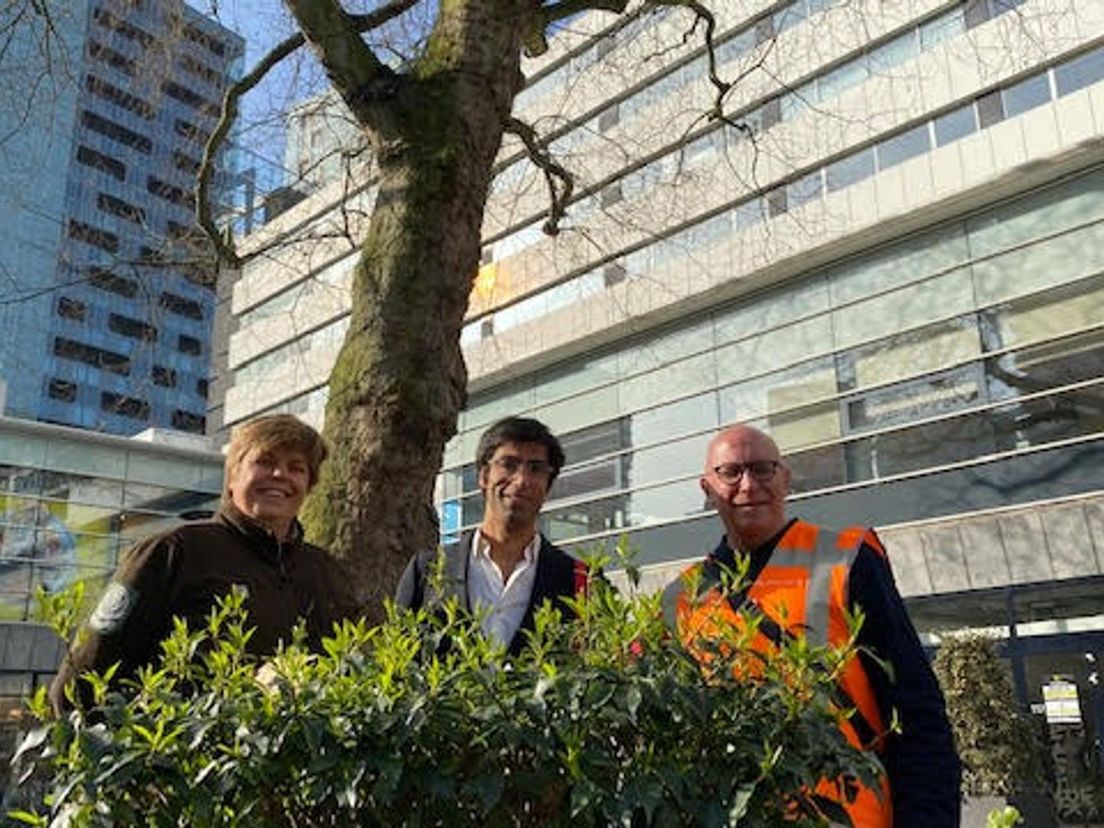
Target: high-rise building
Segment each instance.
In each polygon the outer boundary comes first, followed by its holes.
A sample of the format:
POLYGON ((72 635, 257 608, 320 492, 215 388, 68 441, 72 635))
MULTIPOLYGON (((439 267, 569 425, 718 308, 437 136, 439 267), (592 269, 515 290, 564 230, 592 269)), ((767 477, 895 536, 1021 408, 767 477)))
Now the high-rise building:
MULTIPOLYGON (((215 305, 214 276, 194 226, 193 191, 205 141, 219 113, 224 89, 241 72, 242 38, 176 0, 83 0, 66 4, 47 4, 54 26, 47 32, 43 24, 16 29, 12 50, 0 64, 0 176, 6 221, 0 231, 0 375, 7 387, 4 414, 124 434, 157 427, 204 433, 210 340, 215 305)), ((227 179, 216 177, 216 193, 227 179)))
MULTIPOLYGON (((483 260, 462 338, 469 374, 469 400, 439 479, 437 498, 445 538, 478 522, 483 508, 472 461, 479 435, 494 419, 517 412, 541 418, 563 437, 568 459, 544 509, 543 530, 559 543, 582 548, 627 534, 654 584, 714 546, 722 531, 698 487, 707 442, 726 423, 749 421, 774 434, 794 471, 791 512, 830 525, 875 523, 885 536, 901 590, 925 635, 961 626, 1002 630, 1020 699, 1041 709, 1053 675, 1068 676, 1079 692, 1086 745, 1104 720, 1104 702, 1089 678, 1104 654, 1104 108, 1104 4, 1052 0, 873 2, 795 0, 783 3, 718 4, 714 61, 721 80, 737 80, 724 97, 724 118, 709 117, 718 89, 709 79, 710 55, 688 31, 690 11, 672 8, 626 20, 596 13, 572 21, 544 57, 525 66, 529 83, 516 102, 515 114, 550 131, 550 149, 580 176, 564 231, 552 239, 540 232, 547 203, 540 175, 515 143, 505 144, 485 219, 483 260)), ((320 238, 245 267, 232 299, 241 330, 230 340, 226 424, 266 411, 287 410, 320 421, 328 374, 347 323, 349 276, 356 254, 345 241, 320 238)), ((265 240, 335 221, 334 200, 349 192, 370 206, 373 183, 368 178, 322 190, 264 228, 265 240)))

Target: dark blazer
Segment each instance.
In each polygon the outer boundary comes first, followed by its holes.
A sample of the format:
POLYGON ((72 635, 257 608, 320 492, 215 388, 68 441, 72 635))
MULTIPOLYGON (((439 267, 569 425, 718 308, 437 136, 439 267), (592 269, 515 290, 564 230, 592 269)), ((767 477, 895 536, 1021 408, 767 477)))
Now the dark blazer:
MULTIPOLYGON (((438 606, 455 595, 466 609, 472 610, 469 588, 470 551, 474 533, 465 533, 458 542, 412 556, 397 587, 395 599, 399 606, 415 609, 425 606, 438 606), (444 556, 444 576, 439 590, 428 582, 428 576, 439 553, 444 556)), ((547 600, 558 606, 566 616, 573 616, 573 611, 560 601, 576 595, 575 576, 577 560, 550 542, 542 534, 535 578, 526 611, 508 649, 511 656, 519 653, 526 643, 525 631, 533 629, 535 611, 547 600)))

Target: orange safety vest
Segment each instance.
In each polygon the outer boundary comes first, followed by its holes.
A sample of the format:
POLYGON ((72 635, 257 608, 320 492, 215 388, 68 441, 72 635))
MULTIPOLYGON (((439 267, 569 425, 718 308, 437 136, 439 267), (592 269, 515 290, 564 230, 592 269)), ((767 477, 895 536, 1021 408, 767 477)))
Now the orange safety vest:
MULTIPOLYGON (((779 644, 779 636, 803 636, 812 646, 846 644, 849 634, 846 616, 848 608, 847 583, 850 569, 864 541, 879 554, 886 554, 873 531, 861 526, 835 531, 796 520, 780 538, 766 566, 748 589, 745 604, 757 606, 765 618, 751 646, 764 653, 779 644)), ((701 562, 688 570, 665 591, 663 605, 668 624, 689 647, 693 641, 724 625, 741 625, 741 615, 715 581, 702 572, 698 599, 687 594, 686 586, 704 566, 701 562)), ((858 657, 850 660, 839 682, 840 695, 857 712, 839 725, 849 742, 856 747, 880 749, 886 729, 869 678, 858 657)), ((842 804, 857 828, 892 828, 892 797, 884 775, 878 792, 860 785, 853 801, 847 802, 837 783, 822 779, 816 792, 842 804)))

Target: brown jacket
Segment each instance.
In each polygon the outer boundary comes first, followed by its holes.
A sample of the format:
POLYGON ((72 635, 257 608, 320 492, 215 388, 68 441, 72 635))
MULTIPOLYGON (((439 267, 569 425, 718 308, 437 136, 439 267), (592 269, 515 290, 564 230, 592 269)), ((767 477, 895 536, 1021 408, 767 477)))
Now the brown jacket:
MULTIPOLYGON (((157 657, 160 643, 171 632, 173 616, 183 618, 191 631, 202 628, 216 599, 238 584, 246 589, 247 625, 256 628, 246 647, 251 654, 262 656, 274 654, 280 641, 290 642, 292 629, 300 618, 305 619, 309 648, 319 651, 322 638, 332 632, 333 624, 352 613, 353 605, 336 561, 324 551, 303 541, 301 529, 296 522, 291 540, 280 542, 265 528, 229 505, 211 520, 187 524, 139 543, 124 558, 74 647, 62 663, 50 690, 51 703, 59 714, 68 706, 63 690, 68 682, 88 670, 102 672, 119 661, 117 678, 128 677, 157 657)), ((81 700, 87 704, 90 689, 81 681, 79 689, 81 700)))

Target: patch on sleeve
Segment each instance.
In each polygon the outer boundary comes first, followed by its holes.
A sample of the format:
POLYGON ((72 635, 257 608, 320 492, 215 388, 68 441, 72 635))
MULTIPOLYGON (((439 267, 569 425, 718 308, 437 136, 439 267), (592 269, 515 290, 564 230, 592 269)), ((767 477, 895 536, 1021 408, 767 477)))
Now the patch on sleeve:
POLYGON ((135 606, 138 595, 137 591, 116 581, 112 581, 108 586, 92 614, 89 620, 89 627, 97 633, 109 634, 118 630, 129 616, 135 606))

